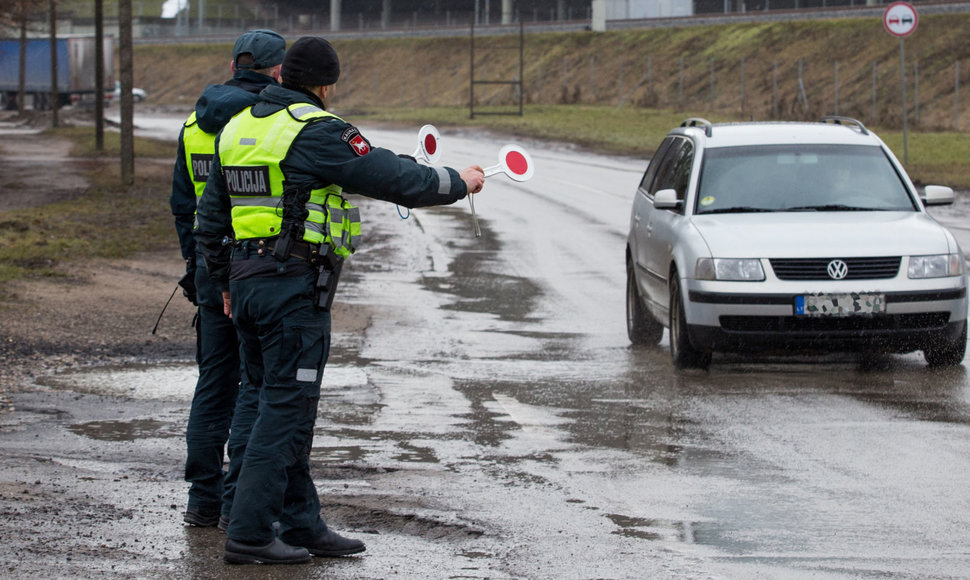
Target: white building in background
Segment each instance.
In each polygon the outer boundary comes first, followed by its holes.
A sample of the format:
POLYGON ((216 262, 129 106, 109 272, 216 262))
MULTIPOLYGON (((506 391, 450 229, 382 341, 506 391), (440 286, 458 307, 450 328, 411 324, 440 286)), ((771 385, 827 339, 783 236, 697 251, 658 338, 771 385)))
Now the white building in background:
POLYGON ((189 8, 189 0, 165 0, 162 6, 161 18, 176 18, 180 12, 189 8))
POLYGON ((622 20, 690 16, 694 15, 693 0, 591 0, 591 28, 595 31, 605 31, 607 20, 622 20))
POLYGON ((688 16, 693 15, 693 0, 605 0, 605 20, 635 19, 688 16))
POLYGON ((607 20, 621 20, 655 18, 678 17, 694 15, 693 0, 591 0, 591 19, 592 29, 596 31, 605 31, 607 20))

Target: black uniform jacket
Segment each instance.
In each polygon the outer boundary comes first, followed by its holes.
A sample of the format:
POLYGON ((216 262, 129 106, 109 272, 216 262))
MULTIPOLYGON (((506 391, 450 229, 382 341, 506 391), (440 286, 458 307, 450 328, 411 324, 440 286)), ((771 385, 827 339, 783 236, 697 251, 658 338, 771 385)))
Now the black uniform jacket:
MULTIPOLYGON (((413 159, 399 156, 388 149, 372 146, 354 126, 336 118, 325 118, 307 123, 296 138, 280 165, 287 183, 320 188, 334 183, 346 191, 412 208, 451 204, 465 197, 467 189, 457 170, 445 167, 430 167, 416 163, 413 159)), ((225 240, 232 238, 230 199, 218 155, 213 163, 204 193, 198 205, 196 239, 211 277, 227 286, 230 252, 225 240)), ((260 117, 268 116, 292 104, 304 103, 323 108, 322 103, 313 95, 281 86, 268 86, 259 95, 259 100, 251 109, 253 115, 260 117)), ((220 133, 215 146, 218 152, 220 133)))

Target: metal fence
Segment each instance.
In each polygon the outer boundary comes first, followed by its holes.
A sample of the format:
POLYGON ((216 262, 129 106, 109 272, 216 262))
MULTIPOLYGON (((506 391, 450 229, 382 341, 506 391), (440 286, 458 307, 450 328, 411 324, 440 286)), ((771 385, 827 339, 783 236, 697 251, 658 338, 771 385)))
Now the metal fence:
MULTIPOLYGON (((812 120, 831 114, 850 116, 879 127, 896 128, 902 125, 901 73, 899 60, 868 61, 810 60, 719 59, 685 55, 677 59, 657 58, 651 55, 575 54, 556 56, 538 54, 526 43, 523 69, 516 58, 497 58, 485 49, 474 65, 477 80, 520 80, 522 84, 485 86, 475 91, 476 107, 515 107, 521 95, 526 104, 583 104, 633 109, 650 108, 717 113, 757 120, 812 120)), ((385 67, 363 54, 348 54, 341 79, 340 103, 341 107, 372 106, 376 94, 385 96, 381 103, 391 106, 469 106, 469 53, 463 52, 431 64, 420 58, 404 58, 385 67)), ((954 54, 948 59, 911 60, 906 63, 907 107, 910 125, 933 130, 963 130, 970 115, 961 111, 968 106, 967 91, 962 89, 968 69, 963 56, 954 54)))

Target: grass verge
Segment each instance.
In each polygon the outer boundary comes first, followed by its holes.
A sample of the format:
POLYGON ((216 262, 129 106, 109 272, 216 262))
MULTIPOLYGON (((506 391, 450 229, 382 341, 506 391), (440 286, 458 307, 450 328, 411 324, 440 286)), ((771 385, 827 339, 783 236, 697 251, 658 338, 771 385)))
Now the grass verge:
MULTIPOLYGON (((37 207, 4 211, 0 212, 0 284, 19 278, 54 277, 61 275, 56 267, 60 262, 99 258, 123 258, 161 244, 174 245, 175 232, 168 202, 171 184, 171 163, 145 162, 136 164, 136 185, 129 188, 121 187, 117 156, 119 138, 117 134, 105 133, 105 155, 92 160, 87 174, 92 186, 73 199, 37 207)), ((67 138, 74 141, 73 156, 95 156, 93 130, 89 128, 64 128, 43 132, 40 138, 49 137, 67 138)), ((154 156, 170 159, 174 157, 173 144, 137 138, 135 147, 139 158, 154 156)))
MULTIPOLYGON (((71 156, 88 158, 99 157, 110 157, 112 163, 119 158, 121 149, 121 138, 120 133, 113 131, 104 131, 104 146, 103 151, 97 151, 95 131, 92 127, 79 126, 81 127, 64 127, 53 129, 48 129, 42 132, 42 136, 66 138, 73 142, 71 156)), ((177 145, 173 142, 136 137, 134 141, 135 158, 155 158, 174 159, 177 151, 177 145)))

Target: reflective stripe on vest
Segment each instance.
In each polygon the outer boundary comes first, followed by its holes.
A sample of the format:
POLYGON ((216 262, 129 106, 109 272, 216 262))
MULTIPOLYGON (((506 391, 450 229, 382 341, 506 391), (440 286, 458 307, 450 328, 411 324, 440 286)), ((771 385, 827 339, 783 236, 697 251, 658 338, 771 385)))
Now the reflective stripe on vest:
POLYGON ((210 171, 215 152, 215 144, 216 134, 205 133, 198 125, 195 112, 193 112, 184 123, 183 134, 183 145, 186 165, 195 190, 196 200, 201 197, 210 171))
MULTIPOLYGON (((224 128, 219 139, 219 156, 231 204, 232 227, 237 240, 278 236, 281 230, 283 206, 282 201, 283 185, 286 180, 279 163, 286 157, 293 142, 309 121, 322 118, 338 117, 315 106, 299 103, 262 118, 253 117, 250 107, 238 112, 224 128)), ((331 185, 324 188, 311 190, 310 197, 305 206, 308 212, 304 222, 303 240, 314 244, 327 243, 333 247, 337 255, 347 257, 355 251, 361 231, 359 210, 342 197, 342 187, 331 185)))

